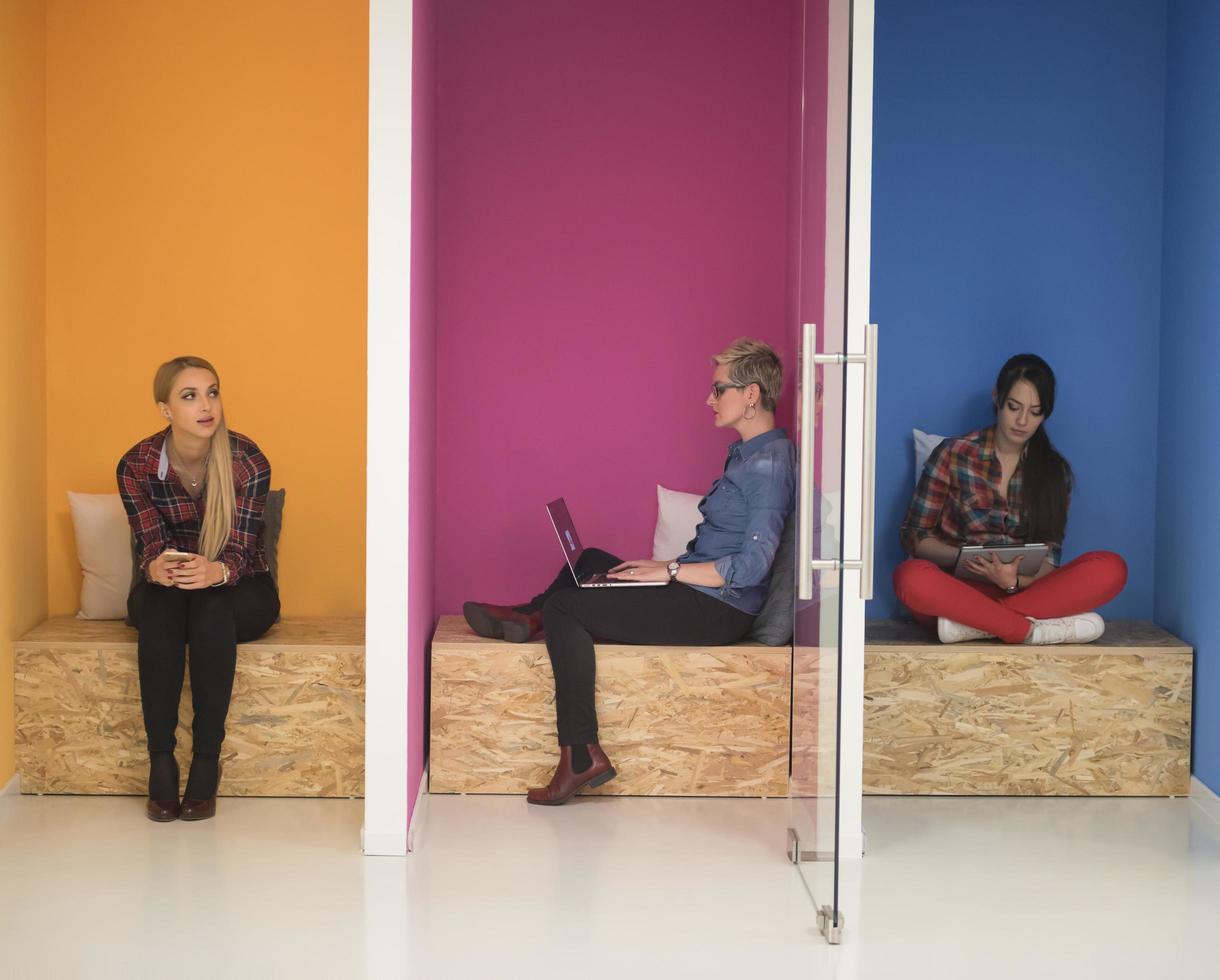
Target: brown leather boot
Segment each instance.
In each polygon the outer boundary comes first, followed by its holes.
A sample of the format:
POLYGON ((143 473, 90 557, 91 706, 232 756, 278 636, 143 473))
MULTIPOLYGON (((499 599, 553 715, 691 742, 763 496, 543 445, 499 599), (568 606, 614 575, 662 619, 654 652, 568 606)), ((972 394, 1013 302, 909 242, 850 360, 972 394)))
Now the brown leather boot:
POLYGON ((561 746, 561 760, 548 786, 528 789, 527 803, 542 805, 559 805, 564 803, 580 790, 586 787, 593 788, 601 785, 616 777, 616 771, 598 743, 586 744, 592 763, 589 768, 580 773, 575 773, 572 768, 572 751, 570 746, 561 746))
POLYGON ((518 643, 528 642, 542 630, 542 612, 528 613, 521 612, 512 607, 473 602, 466 602, 463 607, 464 616, 468 624, 475 633, 484 637, 518 643))
POLYGON ((179 778, 179 770, 177 762, 172 753, 154 753, 150 758, 149 797, 146 802, 146 817, 156 822, 169 822, 179 819, 181 808, 178 794, 179 778), (167 798, 154 798, 153 791, 154 782, 162 784, 167 798), (172 784, 172 796, 169 788, 172 784), (154 774, 158 777, 155 781, 154 774))
POLYGON ((223 763, 218 763, 217 767, 216 786, 211 796, 205 799, 183 798, 181 806, 180 819, 187 821, 195 821, 208 819, 214 816, 216 812, 216 796, 218 791, 219 783, 223 773, 223 763))

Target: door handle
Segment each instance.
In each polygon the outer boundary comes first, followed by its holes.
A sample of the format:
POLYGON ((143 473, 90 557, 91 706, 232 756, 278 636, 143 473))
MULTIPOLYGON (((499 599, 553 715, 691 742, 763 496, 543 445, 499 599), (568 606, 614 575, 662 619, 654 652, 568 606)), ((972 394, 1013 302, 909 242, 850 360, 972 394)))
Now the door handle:
POLYGON ((813 571, 856 569, 860 571, 860 599, 867 600, 873 598, 875 518, 875 475, 878 344, 876 323, 867 325, 865 332, 865 351, 860 354, 829 353, 819 354, 812 352, 815 324, 804 324, 802 351, 802 410, 800 507, 799 520, 801 532, 799 599, 812 599, 813 571), (812 374, 815 365, 845 364, 863 364, 865 373, 864 384, 863 444, 861 474, 861 516, 860 539, 861 554, 859 560, 814 560, 812 556, 812 535, 805 532, 811 527, 813 491, 812 466, 812 425, 813 413, 812 374))
POLYGON ((801 398, 800 464, 798 494, 798 599, 809 600, 813 597, 812 513, 814 493, 813 452, 813 439, 815 419, 815 380, 814 376, 816 324, 805 323, 802 329, 802 342, 800 366, 801 398))

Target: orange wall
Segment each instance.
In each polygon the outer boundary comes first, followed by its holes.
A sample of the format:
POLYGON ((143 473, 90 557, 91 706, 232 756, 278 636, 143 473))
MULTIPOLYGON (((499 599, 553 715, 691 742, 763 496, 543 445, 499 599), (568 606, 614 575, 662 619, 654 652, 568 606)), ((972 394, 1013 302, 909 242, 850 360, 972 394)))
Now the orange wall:
POLYGON ((80 578, 65 491, 113 492, 116 461, 129 446, 160 427, 150 388, 156 364, 183 352, 208 357, 220 370, 229 426, 256 439, 273 464, 273 486, 288 489, 280 554, 280 583, 285 615, 358 614, 363 611, 364 573, 367 116, 367 4, 321 0, 49 0, 47 24, 47 419, 48 597, 53 614, 76 609, 80 578))
POLYGON ((14 773, 12 641, 45 617, 47 551, 44 533, 46 493, 44 187, 45 71, 45 6, 43 0, 4 0, 0 5, 0 159, 0 788, 14 773))

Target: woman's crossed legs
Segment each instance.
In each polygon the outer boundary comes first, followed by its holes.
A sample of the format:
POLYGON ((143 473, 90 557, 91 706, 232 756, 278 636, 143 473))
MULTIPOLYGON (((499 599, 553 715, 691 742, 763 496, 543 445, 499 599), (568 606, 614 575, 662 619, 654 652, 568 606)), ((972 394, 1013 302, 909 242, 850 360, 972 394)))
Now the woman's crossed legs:
POLYGON ((1093 551, 1085 554, 1039 579, 1027 588, 1011 596, 989 583, 958 579, 933 563, 922 559, 910 559, 899 565, 894 574, 894 587, 898 598, 913 614, 918 622, 935 630, 937 617, 943 617, 989 633, 1008 643, 1021 643, 1031 631, 1030 619, 1049 619, 1082 614, 1107 603, 1120 593, 1127 580, 1127 565, 1120 555, 1105 551, 1093 551))

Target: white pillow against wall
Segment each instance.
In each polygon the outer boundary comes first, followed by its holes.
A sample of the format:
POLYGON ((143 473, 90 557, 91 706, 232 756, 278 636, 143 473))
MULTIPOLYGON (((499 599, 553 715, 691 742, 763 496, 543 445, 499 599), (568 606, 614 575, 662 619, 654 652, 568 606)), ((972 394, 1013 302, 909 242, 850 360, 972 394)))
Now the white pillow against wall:
POLYGON ((816 540, 821 543, 816 546, 820 552, 814 558, 837 558, 839 554, 840 531, 842 514, 841 509, 841 494, 837 491, 818 492, 817 497, 819 504, 819 527, 816 540))
POLYGON ((99 620, 124 619, 127 614, 127 601, 132 579, 131 530, 119 494, 89 494, 68 492, 69 505, 75 532, 77 555, 83 577, 78 618, 99 620))
POLYGON ((933 451, 946 437, 927 433, 915 427, 912 431, 914 447, 914 480, 917 485, 927 461, 933 451))
POLYGON ((684 553, 688 544, 695 537, 695 530, 704 518, 698 508, 702 495, 670 490, 657 484, 658 515, 653 544, 653 560, 669 561, 684 553))

